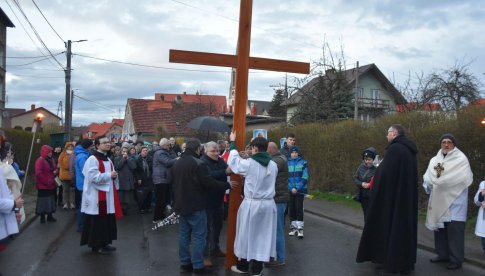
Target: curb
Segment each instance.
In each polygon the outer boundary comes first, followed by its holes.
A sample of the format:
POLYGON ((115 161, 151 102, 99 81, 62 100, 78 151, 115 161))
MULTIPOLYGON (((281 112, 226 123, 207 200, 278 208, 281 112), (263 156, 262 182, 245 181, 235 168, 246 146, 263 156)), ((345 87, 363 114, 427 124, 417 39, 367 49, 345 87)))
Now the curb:
MULTIPOLYGON (((344 220, 325 215, 320 212, 318 212, 304 208, 304 212, 326 219, 342 224, 348 226, 361 230, 364 228, 360 225, 354 224, 344 220)), ((465 257, 464 262, 468 263, 475 266, 482 268, 485 268, 485 264, 482 260, 472 259, 465 257)), ((435 249, 434 248, 419 242, 417 244, 417 248, 427 251, 431 253, 435 253, 435 249)))

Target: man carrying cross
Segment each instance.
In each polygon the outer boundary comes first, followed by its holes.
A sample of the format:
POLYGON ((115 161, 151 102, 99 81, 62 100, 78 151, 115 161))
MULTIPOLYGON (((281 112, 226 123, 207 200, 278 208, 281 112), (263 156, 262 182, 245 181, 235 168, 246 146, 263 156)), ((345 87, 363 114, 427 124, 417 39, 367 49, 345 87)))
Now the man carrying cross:
POLYGON ((465 224, 467 215, 468 187, 473 183, 473 175, 467 157, 456 146, 456 142, 455 137, 451 134, 444 134, 440 139, 441 148, 438 152, 436 156, 432 158, 424 177, 423 187, 430 196, 428 206, 426 221, 426 227, 434 232, 435 245, 435 249, 438 256, 430 260, 432 263, 449 262, 446 269, 453 270, 461 267, 464 257, 464 238, 465 224))

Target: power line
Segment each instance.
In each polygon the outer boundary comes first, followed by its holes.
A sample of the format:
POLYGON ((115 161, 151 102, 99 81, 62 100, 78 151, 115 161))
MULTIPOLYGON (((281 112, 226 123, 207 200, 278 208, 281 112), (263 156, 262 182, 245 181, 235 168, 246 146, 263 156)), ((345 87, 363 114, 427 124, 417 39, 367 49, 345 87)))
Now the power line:
POLYGON ((87 102, 93 103, 93 104, 97 105, 97 106, 112 112, 116 113, 118 111, 115 111, 106 107, 106 105, 101 104, 91 100, 84 98, 73 93, 73 96, 78 98, 87 102))
MULTIPOLYGON (((42 61, 52 58, 50 56, 46 56, 48 57, 45 57, 35 61, 23 64, 7 64, 7 66, 24 66, 28 65, 42 61)), ((59 53, 58 52, 55 56, 65 53, 63 52, 59 53)))
POLYGON ((36 3, 34 0, 32 0, 33 3, 36 7, 47 23, 51 28, 54 32, 60 39, 63 43, 66 41, 63 39, 62 38, 53 27, 47 19, 36 3))
POLYGON ((64 69, 64 68, 61 64, 54 56, 50 50, 42 39, 40 35, 37 31, 33 25, 30 21, 17 0, 13 0, 15 4, 23 16, 24 18, 30 26, 37 38, 43 47, 62 69, 64 69))
MULTIPOLYGON (((16 18, 18 22, 19 23, 26 34, 35 46, 40 53, 45 57, 47 56, 41 49, 36 42, 31 36, 25 27, 22 23, 17 15, 10 4, 9 4, 8 0, 5 0, 5 1, 16 18)), ((56 66, 50 59, 49 61, 52 65, 56 67, 56 66)))
MULTIPOLYGON (((8 58, 13 59, 29 59, 38 58, 47 57, 44 55, 40 56, 29 56, 31 57, 23 56, 7 56, 4 58, 10 59, 8 58)), ((54 54, 56 55, 60 54, 58 53, 59 54, 54 54)), ((60 52, 63 53, 65 52, 60 52)))

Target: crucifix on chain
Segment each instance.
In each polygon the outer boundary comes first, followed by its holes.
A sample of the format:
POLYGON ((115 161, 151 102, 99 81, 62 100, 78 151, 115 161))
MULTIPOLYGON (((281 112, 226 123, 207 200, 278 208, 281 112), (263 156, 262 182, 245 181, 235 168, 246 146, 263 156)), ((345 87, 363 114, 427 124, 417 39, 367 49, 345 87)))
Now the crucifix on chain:
MULTIPOLYGON (((252 7, 252 0, 241 0, 240 5, 239 30, 237 49, 237 55, 233 55, 210 53, 176 50, 170 50, 169 57, 169 62, 217 66, 236 68, 236 82, 233 126, 237 137, 236 146, 239 151, 244 149, 246 118, 246 114, 248 82, 248 75, 249 69, 269 70, 274 71, 308 74, 310 70, 310 64, 308 63, 262 58, 254 57, 250 57, 250 42, 252 7)), ((233 248, 236 230, 236 221, 237 211, 242 200, 241 197, 242 185, 239 185, 238 188, 231 190, 228 217, 227 251, 226 268, 236 264, 236 259, 233 248)), ((230 180, 235 180, 242 184, 242 179, 236 175, 232 175, 230 180)))

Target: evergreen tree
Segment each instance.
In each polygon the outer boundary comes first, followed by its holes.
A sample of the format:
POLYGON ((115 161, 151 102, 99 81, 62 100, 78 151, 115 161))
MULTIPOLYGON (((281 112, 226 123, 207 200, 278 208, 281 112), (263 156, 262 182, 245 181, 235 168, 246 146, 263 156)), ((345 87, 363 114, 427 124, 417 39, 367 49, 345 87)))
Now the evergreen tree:
POLYGON ((286 117, 286 106, 282 105, 285 100, 286 100, 285 91, 282 89, 276 89, 270 107, 268 111, 269 115, 273 117, 286 117))

